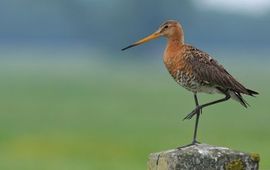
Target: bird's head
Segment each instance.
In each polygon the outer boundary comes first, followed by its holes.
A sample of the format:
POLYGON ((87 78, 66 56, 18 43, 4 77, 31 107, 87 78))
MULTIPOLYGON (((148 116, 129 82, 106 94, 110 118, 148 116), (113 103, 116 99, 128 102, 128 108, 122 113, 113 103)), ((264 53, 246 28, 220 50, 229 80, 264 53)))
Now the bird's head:
POLYGON ((182 43, 183 39, 183 31, 181 26, 180 23, 174 20, 169 20, 160 25, 160 26, 157 31, 156 31, 148 36, 122 49, 122 50, 126 50, 127 49, 144 43, 157 38, 163 36, 169 39, 179 39, 182 43))

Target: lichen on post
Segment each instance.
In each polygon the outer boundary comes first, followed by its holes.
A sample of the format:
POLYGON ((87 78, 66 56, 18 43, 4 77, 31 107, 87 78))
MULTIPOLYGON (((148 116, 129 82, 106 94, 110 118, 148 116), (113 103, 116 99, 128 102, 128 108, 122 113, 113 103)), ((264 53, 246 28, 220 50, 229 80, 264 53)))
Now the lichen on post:
POLYGON ((198 170, 232 170, 257 170, 259 167, 259 162, 260 158, 258 154, 251 153, 247 153, 233 150, 225 147, 221 147, 213 146, 206 144, 197 144, 191 146, 182 148, 169 150, 157 153, 150 154, 148 162, 148 170, 183 170, 187 169, 198 170))

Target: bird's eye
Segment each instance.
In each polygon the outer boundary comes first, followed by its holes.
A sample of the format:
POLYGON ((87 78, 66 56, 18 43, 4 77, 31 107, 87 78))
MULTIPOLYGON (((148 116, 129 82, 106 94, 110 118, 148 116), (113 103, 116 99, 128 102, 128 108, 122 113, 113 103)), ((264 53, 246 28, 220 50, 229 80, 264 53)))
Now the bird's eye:
POLYGON ((165 29, 169 28, 168 27, 168 25, 164 26, 165 29))

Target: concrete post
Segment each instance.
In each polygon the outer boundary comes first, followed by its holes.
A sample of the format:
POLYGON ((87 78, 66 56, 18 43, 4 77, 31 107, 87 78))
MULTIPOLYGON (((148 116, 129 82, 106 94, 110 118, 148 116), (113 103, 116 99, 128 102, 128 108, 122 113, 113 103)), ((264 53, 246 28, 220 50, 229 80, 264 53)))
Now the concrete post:
POLYGON ((233 150, 225 147, 221 147, 213 146, 206 144, 198 144, 192 146, 164 151, 157 153, 151 153, 149 157, 148 164, 148 170, 255 170, 259 169, 259 162, 260 158, 258 154, 252 153, 246 153, 233 150))

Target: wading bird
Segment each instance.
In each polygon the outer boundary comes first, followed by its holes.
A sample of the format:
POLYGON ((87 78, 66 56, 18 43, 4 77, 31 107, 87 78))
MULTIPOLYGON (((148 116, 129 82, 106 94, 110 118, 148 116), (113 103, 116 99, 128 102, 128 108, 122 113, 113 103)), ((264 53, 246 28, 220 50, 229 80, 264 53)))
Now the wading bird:
POLYGON ((253 96, 259 94, 252 90, 248 89, 236 80, 227 70, 208 54, 190 45, 184 43, 184 35, 182 27, 179 22, 173 20, 169 20, 164 23, 159 27, 157 31, 127 47, 122 49, 123 50, 136 46, 162 36, 167 38, 167 46, 164 53, 163 60, 165 65, 169 72, 176 82, 194 94, 195 105, 195 109, 183 119, 190 119, 196 114, 196 119, 194 132, 193 139, 191 145, 199 143, 196 138, 197 136, 197 131, 200 114, 202 113, 202 109, 208 106, 222 102, 226 101, 231 98, 237 101, 245 107, 249 104, 243 99, 242 94, 253 96), (199 105, 197 93, 202 92, 211 94, 216 93, 224 94, 226 96, 224 98, 211 102, 204 104, 199 105))

